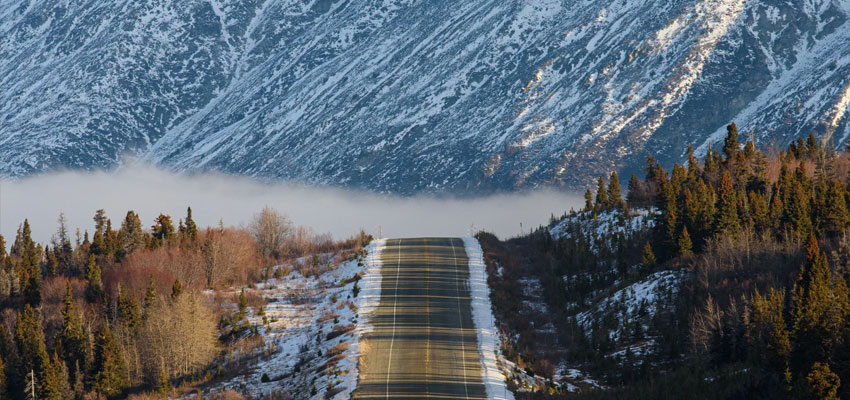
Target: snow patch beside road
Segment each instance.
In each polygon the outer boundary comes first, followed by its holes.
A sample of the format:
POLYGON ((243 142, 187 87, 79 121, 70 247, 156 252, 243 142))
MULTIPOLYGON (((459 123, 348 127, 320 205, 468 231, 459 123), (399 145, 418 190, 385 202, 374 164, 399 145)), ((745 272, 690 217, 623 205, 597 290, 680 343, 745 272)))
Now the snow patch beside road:
POLYGON ((463 238, 465 249, 468 259, 470 292, 471 298, 473 319, 476 331, 479 354, 481 358, 483 379, 488 399, 513 400, 513 394, 506 389, 505 376, 499 368, 498 357, 500 349, 500 343, 493 316, 489 289, 483 256, 483 251, 476 239, 469 237, 463 238))

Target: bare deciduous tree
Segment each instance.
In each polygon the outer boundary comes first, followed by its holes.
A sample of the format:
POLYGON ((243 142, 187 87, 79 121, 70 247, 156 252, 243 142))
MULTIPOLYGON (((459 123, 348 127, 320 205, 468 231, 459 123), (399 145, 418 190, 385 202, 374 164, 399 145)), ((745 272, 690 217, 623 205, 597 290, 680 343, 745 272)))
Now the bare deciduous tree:
POLYGON ((264 258, 267 260, 280 258, 284 249, 284 245, 286 240, 292 231, 292 225, 288 218, 270 207, 266 206, 261 212, 255 215, 249 227, 249 231, 257 242, 260 251, 264 258))
POLYGON ((215 319, 210 309, 203 304, 200 296, 190 292, 177 297, 173 302, 160 298, 155 307, 163 307, 149 314, 139 334, 139 347, 147 382, 155 383, 163 375, 170 379, 195 373, 209 365, 219 352, 215 319))

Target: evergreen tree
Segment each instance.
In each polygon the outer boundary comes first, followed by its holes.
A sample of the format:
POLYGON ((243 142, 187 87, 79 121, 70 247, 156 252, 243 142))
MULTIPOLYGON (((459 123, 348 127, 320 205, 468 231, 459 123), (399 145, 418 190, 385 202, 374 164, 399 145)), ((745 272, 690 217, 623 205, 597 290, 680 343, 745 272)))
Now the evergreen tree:
POLYGON ((48 358, 41 371, 36 375, 37 389, 37 394, 39 399, 43 399, 58 400, 63 399, 62 394, 63 389, 67 386, 67 379, 65 386, 61 381, 62 377, 61 360, 56 356, 55 360, 57 364, 48 358), (57 366, 61 368, 57 371, 57 366))
POLYGON ((748 192, 750 209, 749 214, 752 218, 753 224, 757 232, 770 232, 772 227, 771 223, 770 208, 764 195, 757 192, 748 192))
POLYGON ((99 231, 95 231, 90 249, 91 253, 97 256, 102 256, 106 254, 107 250, 103 235, 103 232, 99 231))
POLYGON ((101 235, 105 234, 107 227, 107 219, 106 214, 104 209, 97 209, 95 215, 93 218, 95 225, 96 233, 101 233, 101 235))
MULTIPOLYGON (((83 329, 79 310, 74 301, 73 295, 70 284, 67 284, 62 314, 63 318, 63 324, 57 336, 57 347, 62 357, 68 365, 80 364, 84 367, 87 365, 89 344, 89 339, 83 329)), ((70 380, 73 381, 77 378, 75 369, 70 372, 70 380)))
POLYGON ((818 159, 821 153, 821 148, 815 135, 814 132, 810 132, 809 136, 808 136, 805 144, 806 152, 809 157, 813 159, 818 159))
POLYGON ((91 382, 91 388, 98 393, 109 397, 113 397, 119 394, 128 385, 127 378, 127 368, 125 364, 119 348, 114 336, 105 323, 97 333, 93 366, 93 376, 91 382))
POLYGON ((117 313, 118 320, 123 324, 123 326, 132 331, 136 328, 141 325, 141 313, 139 305, 136 299, 132 295, 128 294, 126 289, 123 284, 119 284, 116 303, 117 313))
POLYGON ((640 185, 639 180, 633 172, 629 181, 628 186, 627 203, 633 206, 639 205, 638 193, 640 185))
POLYGON ((715 231, 718 234, 733 234, 739 231, 740 223, 738 213, 738 205, 736 193, 734 189, 731 176, 728 171, 724 171, 721 177, 721 181, 718 196, 718 213, 715 231))
POLYGON ((788 196, 788 200, 784 202, 784 209, 785 213, 784 220, 786 225, 790 227, 791 231, 798 240, 802 241, 812 235, 813 231, 813 227, 810 212, 810 198, 807 194, 806 189, 800 181, 795 179, 791 185, 788 196))
POLYGON ((680 219, 678 210, 674 185, 670 182, 662 182, 662 186, 659 194, 658 205, 660 212, 657 227, 657 233, 661 247, 661 255, 662 259, 668 259, 674 257, 678 254, 678 231, 680 223, 680 219))
POLYGON ((656 258, 652 250, 652 248, 649 242, 644 245, 643 254, 641 262, 643 267, 646 272, 650 272, 655 269, 656 265, 656 258))
POLYGON ((722 149, 725 160, 727 163, 735 160, 737 154, 740 148, 740 145, 738 139, 738 131, 736 126, 734 122, 727 126, 727 136, 725 137, 723 149, 722 149))
POLYGON ((833 180, 829 185, 823 202, 822 223, 823 230, 825 234, 831 237, 835 237, 844 232, 850 220, 850 216, 847 209, 847 192, 842 184, 837 180, 833 180))
MULTIPOLYGON (((181 281, 177 278, 173 284, 171 296, 173 300, 179 297, 183 292, 183 287, 181 281)), ((243 288, 243 292, 244 294, 244 290, 243 288)))
POLYGON ((683 227, 681 236, 678 242, 679 251, 679 255, 685 257, 689 257, 693 255, 692 246, 692 242, 690 236, 688 232, 687 227, 683 227))
POLYGON ((699 176, 701 172, 699 168, 699 163, 695 155, 693 146, 689 144, 687 150, 687 172, 688 178, 691 183, 694 183, 699 176))
POLYGON ((104 235, 104 239, 105 253, 106 259, 113 260, 119 252, 120 240, 118 239, 118 235, 112 228, 112 224, 110 219, 107 219, 106 225, 106 229, 104 235))
POLYGON ((840 386, 840 380, 838 376, 831 371, 828 364, 819 362, 815 362, 812 366, 806 378, 810 398, 821 400, 838 400, 838 390, 840 386))
POLYGON ((12 247, 12 253, 20 257, 20 261, 18 265, 17 272, 21 282, 21 290, 24 296, 26 303, 35 307, 39 306, 41 301, 40 289, 41 275, 41 269, 39 259, 39 254, 42 254, 37 249, 35 244, 31 237, 31 229, 27 218, 25 220, 22 227, 19 231, 15 241, 12 247))
POLYGON ((246 297, 244 288, 240 291, 240 295, 238 303, 238 308, 240 313, 244 315, 246 313, 248 305, 247 301, 247 297, 246 297))
POLYGON ((592 192, 588 189, 585 193, 585 211, 590 211, 594 209, 593 196, 592 192))
POLYGON ((145 247, 145 236, 142 230, 142 227, 140 219, 133 211, 128 211, 123 222, 118 236, 119 246, 119 254, 121 257, 125 257, 137 249, 145 247))
POLYGON ((704 168, 704 174, 707 180, 713 184, 716 183, 716 179, 718 178, 719 167, 716 158, 717 158, 715 154, 709 146, 706 156, 704 168))
POLYGON ((607 190, 603 178, 599 177, 597 186, 596 199, 596 207, 599 209, 604 209, 608 207, 609 201, 607 195, 607 190))
POLYGON ((198 231, 197 226, 192 216, 192 211, 191 207, 187 207, 187 215, 185 221, 185 229, 184 227, 185 236, 191 243, 195 243, 197 240, 198 231))
POLYGON ((90 254, 85 274, 87 280, 86 297, 87 301, 92 302, 97 302, 102 300, 104 292, 103 291, 103 286, 101 278, 101 272, 100 268, 96 262, 94 256, 90 254))
POLYGON ((715 194, 712 188, 706 184, 701 178, 695 184, 693 193, 688 187, 684 191, 684 223, 688 228, 691 235, 695 251, 701 250, 707 238, 713 233, 716 210, 715 205, 715 194))
POLYGON ((798 279, 798 285, 794 293, 794 324, 793 328, 796 341, 794 356, 796 369, 801 371, 816 361, 826 360, 833 349, 824 346, 833 333, 826 331, 826 319, 833 300, 833 293, 831 287, 831 275, 826 258, 821 252, 816 239, 812 236, 806 246, 806 263, 802 266, 798 279))
POLYGON ((153 306, 157 298, 157 294, 155 285, 152 275, 149 279, 149 284, 146 290, 145 297, 143 302, 145 310, 147 310, 153 306))
POLYGON ((29 371, 34 371, 36 375, 35 390, 39 398, 57 398, 52 396, 55 388, 51 386, 54 382, 49 379, 52 369, 46 349, 40 317, 34 308, 26 304, 23 311, 19 313, 16 320, 15 339, 19 353, 18 368, 20 372, 25 373, 29 371))
POLYGON ((621 189, 618 175, 615 170, 611 175, 609 181, 607 197, 608 197, 610 207, 615 207, 619 208, 622 207, 622 202, 623 202, 621 189))
MULTIPOLYGON (((68 369, 64 362, 57 353, 54 352, 51 363, 51 374, 48 379, 50 380, 52 388, 50 394, 56 396, 55 399, 72 399, 74 394, 70 384, 68 369)), ((50 398, 52 397, 46 396, 45 398, 50 398)))
POLYGON ((151 243, 153 243, 154 247, 170 243, 174 240, 175 234, 175 230, 170 216, 161 214, 155 219, 155 225, 152 226, 152 233, 153 239, 151 243))
POLYGON ((644 173, 646 181, 650 181, 655 180, 656 160, 650 153, 646 159, 646 165, 644 173))
POLYGON ((72 248, 70 238, 68 234, 66 220, 64 213, 61 211, 58 220, 58 226, 57 231, 55 237, 55 247, 57 247, 62 254, 66 255, 71 253, 73 249, 72 248))

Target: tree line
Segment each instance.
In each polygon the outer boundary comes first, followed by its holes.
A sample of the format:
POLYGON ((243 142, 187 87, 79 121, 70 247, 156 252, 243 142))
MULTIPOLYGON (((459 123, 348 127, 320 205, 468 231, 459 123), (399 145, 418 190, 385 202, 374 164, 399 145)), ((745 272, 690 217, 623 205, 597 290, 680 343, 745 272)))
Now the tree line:
MULTIPOLYGON (((850 185, 850 156, 810 135, 781 150, 759 151, 752 140, 742 140, 734 123, 729 125, 720 149, 709 147, 702 158, 689 146, 686 163, 667 170, 649 154, 641 178, 632 173, 623 194, 617 172, 598 178, 595 190, 585 192, 585 208, 563 217, 570 219, 559 238, 551 236, 548 228, 501 243, 483 235, 482 245, 492 257, 493 272, 499 264, 503 277, 490 276, 491 284, 503 292, 494 295, 496 312, 509 321, 507 330, 529 325, 509 311, 523 295, 513 282, 531 273, 542 283, 561 351, 534 352, 534 333, 519 334, 511 350, 519 364, 530 365, 548 357, 553 365, 566 359, 603 378, 616 389, 605 395, 595 394, 590 397, 651 398, 667 395, 686 384, 696 387, 711 387, 702 398, 850 398, 850 292, 847 288, 850 277, 850 185), (665 296, 654 315, 642 315, 642 325, 603 316, 588 332, 573 318, 603 292, 644 279, 654 272, 669 269, 686 273, 676 296, 665 296), (586 233, 601 215, 616 216, 612 223, 624 227, 607 233, 586 233), (637 357, 630 346, 651 339, 652 351, 637 357), (634 227, 629 221, 647 213, 652 228, 634 227), (607 332, 621 330, 616 341, 607 332), (613 351, 626 348, 619 356, 612 356, 613 351)), ((684 388, 679 394, 695 395, 684 388)))
POLYGON ((248 285, 272 274, 274 265, 285 259, 320 251, 335 251, 352 243, 332 241, 328 235, 317 235, 304 228, 294 226, 285 216, 266 206, 245 228, 219 226, 201 229, 194 220, 191 207, 176 225, 170 215, 160 214, 146 230, 138 213, 128 211, 116 230, 103 209, 94 213, 94 229, 71 237, 63 214, 59 217, 58 228, 50 243, 35 243, 29 221, 24 220, 9 247, 0 234, 0 398, 74 399, 125 396, 129 391, 160 389, 165 392, 174 381, 203 379, 221 373, 220 357, 227 341, 237 340, 239 335, 252 334, 245 319, 247 304, 243 290, 237 309, 230 312, 215 306, 201 290, 248 285))

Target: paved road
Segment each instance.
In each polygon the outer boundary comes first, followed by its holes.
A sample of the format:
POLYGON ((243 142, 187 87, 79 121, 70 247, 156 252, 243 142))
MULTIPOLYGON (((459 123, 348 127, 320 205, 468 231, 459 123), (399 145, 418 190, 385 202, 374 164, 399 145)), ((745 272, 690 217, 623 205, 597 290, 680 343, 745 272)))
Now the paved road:
POLYGON ((472 319, 468 281, 469 273, 463 241, 459 239, 439 238, 389 239, 381 255, 382 290, 380 303, 371 320, 375 330, 363 338, 361 345, 364 354, 360 367, 360 384, 353 397, 357 399, 403 399, 422 398, 445 399, 486 399, 475 332, 472 319))

